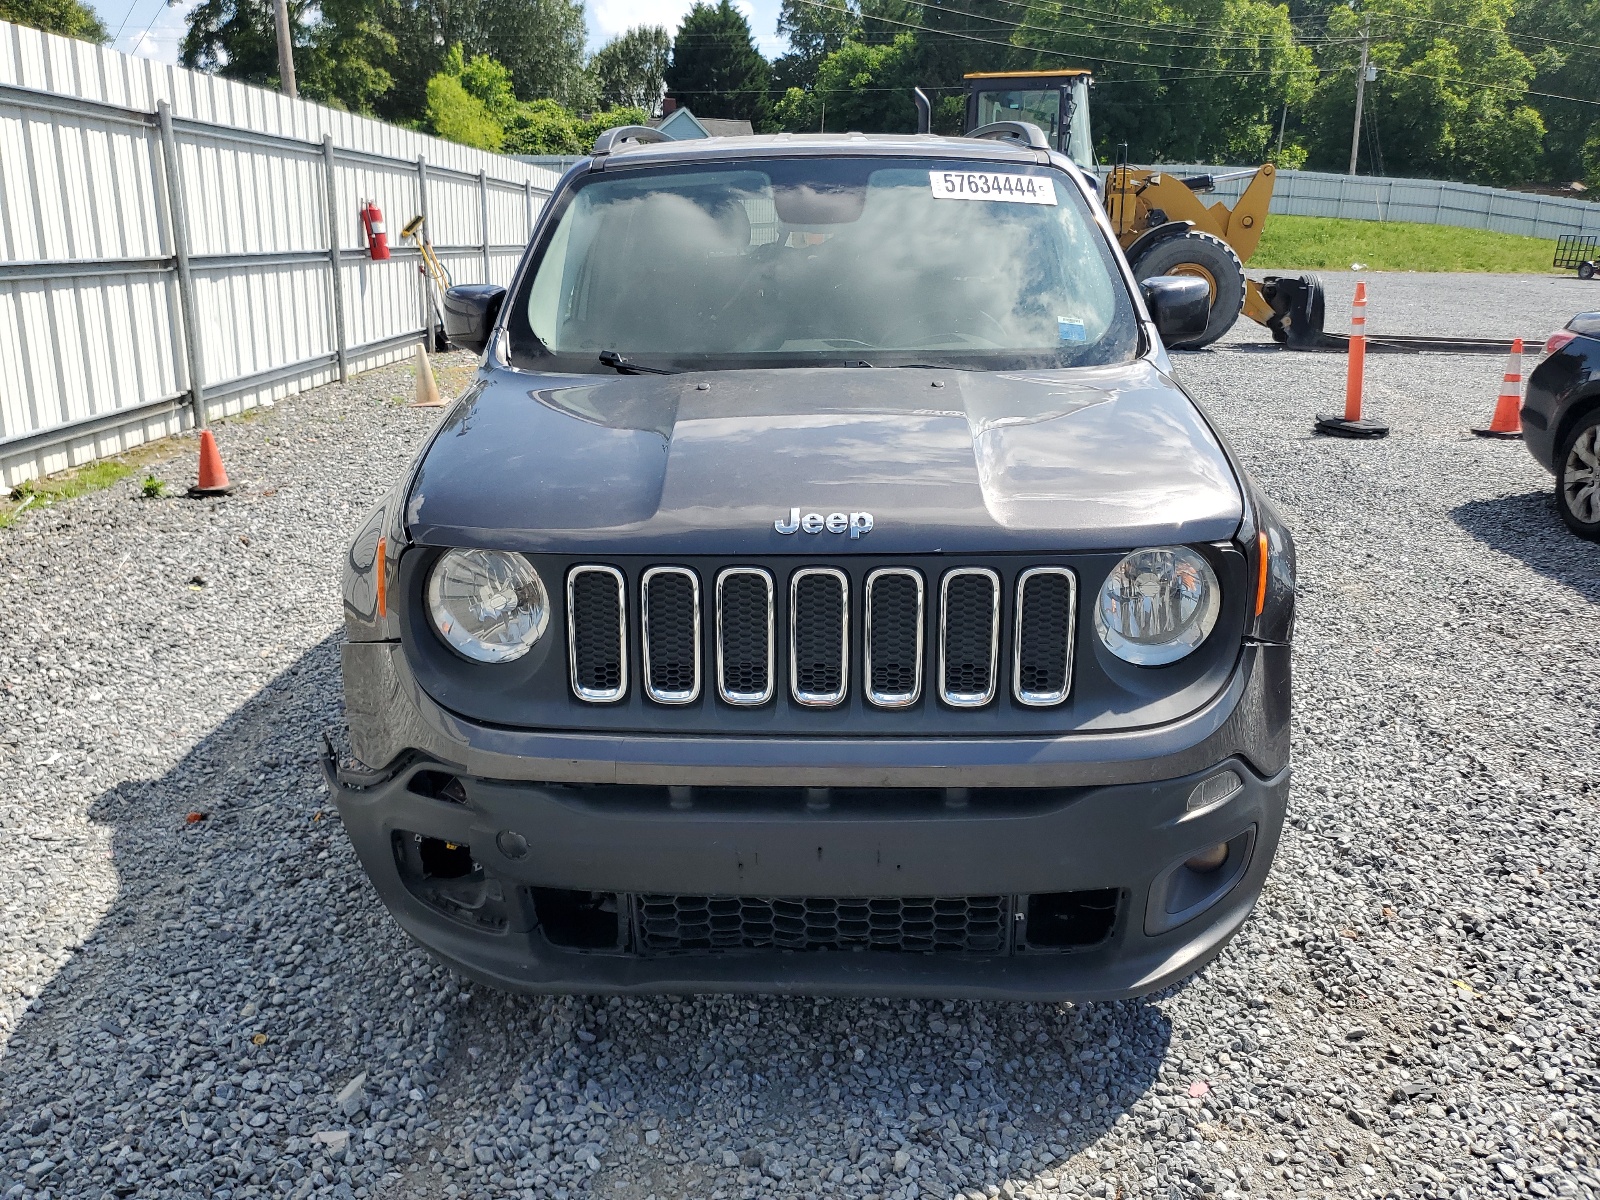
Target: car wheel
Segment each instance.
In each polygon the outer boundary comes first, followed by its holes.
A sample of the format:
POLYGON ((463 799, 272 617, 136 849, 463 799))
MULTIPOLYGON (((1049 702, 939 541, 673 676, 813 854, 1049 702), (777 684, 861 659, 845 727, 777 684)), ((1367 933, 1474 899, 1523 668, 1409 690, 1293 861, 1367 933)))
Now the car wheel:
POLYGON ((1218 340, 1235 322, 1242 309, 1246 290, 1246 278, 1241 260, 1225 242, 1211 234, 1191 230, 1180 236, 1173 237, 1152 247, 1133 266, 1136 279, 1141 281, 1160 275, 1200 277, 1208 284, 1211 298, 1210 316, 1205 331, 1194 338, 1168 343, 1169 349, 1198 349, 1218 340))
POLYGON ((1600 541, 1600 411, 1587 415, 1565 439, 1557 458, 1558 470, 1556 485, 1557 506, 1564 521, 1573 532, 1584 538, 1600 541))
POLYGON ((1579 279, 1585 280, 1589 280, 1593 278, 1596 272, 1595 263, 1586 261, 1579 264, 1577 268, 1577 275, 1579 279))

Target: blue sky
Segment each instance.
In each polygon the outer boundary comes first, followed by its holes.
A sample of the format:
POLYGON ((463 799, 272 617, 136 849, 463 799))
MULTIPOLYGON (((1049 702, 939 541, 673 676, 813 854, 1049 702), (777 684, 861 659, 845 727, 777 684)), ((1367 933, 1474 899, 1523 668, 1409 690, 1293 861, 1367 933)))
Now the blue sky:
MULTIPOLYGON (((166 0, 97 0, 96 6, 109 31, 116 36, 115 49, 164 62, 177 62, 178 48, 186 28, 186 14, 200 0, 175 0, 170 6, 166 0)), ((691 7, 692 0, 588 0, 586 7, 591 51, 625 29, 642 24, 659 24, 675 30, 683 14, 691 7)), ((736 6, 745 12, 761 50, 769 58, 776 57, 786 46, 775 32, 780 0, 735 0, 736 6)))

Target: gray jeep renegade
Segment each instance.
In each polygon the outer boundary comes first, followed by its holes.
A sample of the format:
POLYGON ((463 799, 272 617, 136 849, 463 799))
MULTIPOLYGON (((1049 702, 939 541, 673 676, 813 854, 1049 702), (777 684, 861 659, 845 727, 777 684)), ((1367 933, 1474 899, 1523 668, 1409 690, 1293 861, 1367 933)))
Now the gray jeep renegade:
POLYGON ((1279 839, 1288 789, 1293 540, 1204 414, 1176 382, 1161 337, 1191 333, 1210 303, 1203 281, 1168 277, 1135 283, 1088 179, 1030 126, 1004 124, 967 137, 816 135, 664 142, 653 129, 612 130, 556 187, 510 288, 456 287, 446 295, 446 329, 484 365, 350 545, 345 565, 347 755, 323 754, 342 820, 373 884, 404 930, 463 974, 502 988, 539 992, 724 992, 1083 999, 1138 996, 1188 976, 1214 956, 1251 913, 1279 839))

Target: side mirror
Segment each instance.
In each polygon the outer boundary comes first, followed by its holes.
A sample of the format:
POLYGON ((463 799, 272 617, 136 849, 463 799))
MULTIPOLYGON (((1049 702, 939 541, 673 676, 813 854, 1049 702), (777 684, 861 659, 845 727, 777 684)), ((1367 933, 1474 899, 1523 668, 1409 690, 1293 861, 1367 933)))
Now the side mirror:
POLYGON ((447 338, 456 346, 479 355, 483 352, 498 316, 506 295, 506 289, 495 285, 473 284, 450 287, 445 293, 442 317, 447 338))
POLYGON ((1141 282, 1142 294, 1160 336, 1168 344, 1184 342, 1203 335, 1209 322, 1211 303, 1209 285, 1202 279, 1191 276, 1154 276, 1141 282))

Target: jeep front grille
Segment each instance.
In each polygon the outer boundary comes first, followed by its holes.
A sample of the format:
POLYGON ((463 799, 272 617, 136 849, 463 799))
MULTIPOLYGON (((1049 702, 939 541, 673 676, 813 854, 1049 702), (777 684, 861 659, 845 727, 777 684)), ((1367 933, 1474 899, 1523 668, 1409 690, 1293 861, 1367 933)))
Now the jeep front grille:
POLYGON ((886 568, 873 571, 866 581, 866 684, 868 701, 882 708, 908 707, 920 698, 923 671, 924 621, 924 586, 920 573, 906 568, 886 568))
POLYGON ((1020 704, 1043 707, 1063 702, 1071 679, 1073 637, 1076 615, 1076 577, 1064 568, 1045 567, 1027 570, 1018 578, 1013 673, 1013 693, 1020 704))
POLYGON ((792 695, 797 703, 811 707, 824 707, 839 703, 845 698, 848 673, 849 625, 848 618, 849 580, 841 571, 830 568, 806 568, 795 572, 791 581, 790 612, 790 678, 792 695))
POLYGON ((774 626, 773 581, 771 575, 763 569, 735 567, 723 570, 716 580, 718 692, 727 703, 746 706, 763 704, 773 697, 774 655, 774 626))
POLYGON ((999 579, 994 571, 983 568, 963 568, 945 573, 942 583, 940 623, 940 667, 941 699, 954 707, 980 707, 994 698, 999 634, 999 579))
POLYGON ((781 583, 768 568, 743 565, 706 569, 664 563, 641 572, 633 596, 623 573, 613 565, 587 564, 571 568, 567 581, 567 620, 572 692, 591 704, 623 701, 628 694, 630 654, 638 665, 644 699, 659 705, 684 706, 709 701, 744 707, 790 702, 807 710, 866 705, 879 709, 909 708, 922 702, 930 655, 935 665, 929 698, 952 708, 979 708, 1006 700, 1032 709, 1064 704, 1072 691, 1077 604, 1075 573, 1066 567, 1034 566, 1003 577, 992 568, 964 566, 926 573, 912 566, 890 566, 859 573, 843 568, 806 565, 785 573, 781 583), (637 602, 638 641, 630 646, 628 607, 637 602), (709 660, 716 685, 708 688, 704 676, 709 660), (861 614, 859 634, 852 627, 852 608, 861 614))
POLYGON ((573 692, 583 700, 596 703, 612 703, 624 698, 627 688, 627 654, 626 583, 622 572, 613 566, 585 565, 571 568, 567 583, 569 662, 573 692))
POLYGON ((652 701, 668 705, 693 703, 699 697, 701 685, 701 628, 699 580, 693 571, 680 567, 655 567, 644 572, 641 587, 641 621, 645 669, 645 690, 652 701))

